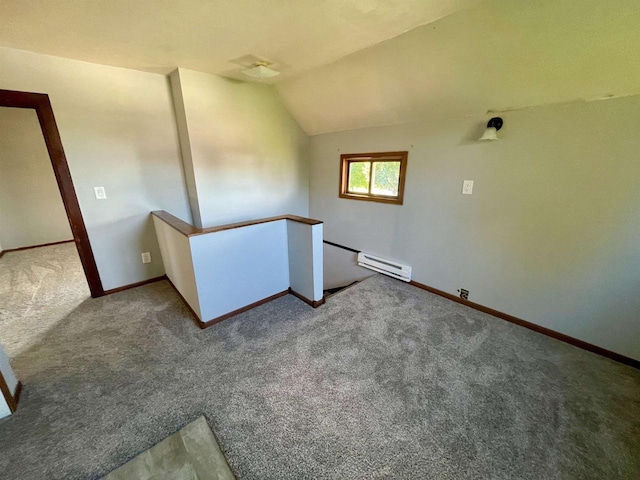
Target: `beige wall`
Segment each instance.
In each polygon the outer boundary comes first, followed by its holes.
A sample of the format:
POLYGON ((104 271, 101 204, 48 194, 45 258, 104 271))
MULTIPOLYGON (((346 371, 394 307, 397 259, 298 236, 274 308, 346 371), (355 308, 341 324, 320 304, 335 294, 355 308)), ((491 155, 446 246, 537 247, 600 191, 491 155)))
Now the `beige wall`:
POLYGON ((185 165, 189 187, 194 220, 200 219, 203 227, 290 213, 308 216, 308 138, 284 107, 272 87, 255 83, 238 81, 184 69, 179 69, 171 75, 185 165))
POLYGON ((10 249, 68 240, 73 238, 35 110, 27 109, 0 107, 0 243, 3 249, 10 249))
POLYGON ((636 128, 640 123, 640 97, 629 97, 592 103, 581 102, 522 110, 503 114, 505 123, 498 142, 477 143, 485 119, 464 117, 454 120, 435 118, 406 125, 356 130, 312 137, 310 216, 325 221, 325 239, 411 264, 415 280, 453 294, 461 287, 470 290, 470 300, 640 360, 640 296, 636 295, 640 280, 640 192, 638 188, 640 139, 636 128), (404 206, 338 199, 339 153, 408 150, 409 155, 404 206), (460 195, 463 179, 475 180, 473 196, 460 195))
POLYGON ((86 226, 104 288, 109 289, 161 275, 164 271, 149 211, 163 209, 189 221, 190 215, 169 82, 166 76, 69 60, 0 47, 0 88, 49 94, 86 226), (105 186, 108 200, 95 200, 93 186, 105 186), (141 264, 140 252, 151 251, 153 261, 149 264, 141 264))

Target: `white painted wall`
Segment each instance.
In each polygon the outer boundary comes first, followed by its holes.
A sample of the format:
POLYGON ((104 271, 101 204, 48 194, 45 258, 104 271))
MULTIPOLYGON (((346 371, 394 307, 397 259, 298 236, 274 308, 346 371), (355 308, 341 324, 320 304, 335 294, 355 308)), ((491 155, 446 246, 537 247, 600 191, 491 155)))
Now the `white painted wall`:
POLYGON ((291 288, 308 299, 318 301, 323 298, 322 224, 309 225, 289 220, 281 220, 187 237, 154 215, 153 219, 167 275, 177 289, 196 313, 201 321, 206 322, 287 290, 291 288))
POLYGON ((640 237, 640 189, 636 188, 640 174, 640 136, 636 133, 640 120, 640 96, 599 102, 563 104, 515 111, 503 115, 505 123, 498 142, 476 143, 486 119, 463 117, 451 120, 436 117, 412 124, 358 130, 312 137, 310 215, 325 222, 325 239, 411 264, 415 280, 455 295, 460 287, 470 290, 470 300, 640 360, 640 298, 636 291, 640 281, 640 255, 637 244, 640 237), (404 206, 338 199, 339 153, 347 153, 409 150, 404 206), (475 180, 473 196, 460 195, 464 179, 475 180))
POLYGON ((8 416, 11 415, 11 411, 6 401, 3 396, 0 396, 0 419, 8 416))
POLYGON ((164 270, 149 211, 164 209, 182 218, 191 219, 182 166, 169 82, 166 76, 75 61, 0 47, 0 88, 48 94, 50 98, 103 286, 108 289, 162 275, 164 270), (99 201, 94 198, 93 186, 104 186, 109 199, 99 201), (144 251, 151 251, 153 263, 141 264, 140 253, 144 251))
POLYGON ((310 298, 316 301, 320 301, 324 296, 323 282, 324 278, 323 257, 323 224, 311 226, 312 232, 311 238, 312 246, 312 257, 313 273, 312 277, 313 287, 313 297, 310 298))
POLYGON ((201 226, 206 227, 285 214, 308 215, 308 138, 284 107, 272 87, 255 83, 238 81, 179 68, 171 77, 186 169, 194 169, 187 176, 192 208, 197 208, 193 216, 194 220, 201 219, 201 226))
POLYGON ((191 148, 191 144, 187 122, 186 113, 179 70, 177 69, 170 74, 170 82, 172 93, 180 146, 186 183, 193 223, 197 228, 202 228, 202 222, 198 197, 198 194, 191 148))
POLYGON ((201 319, 205 322, 283 291, 289 289, 289 264, 287 246, 287 220, 276 221, 208 234, 189 237, 201 311, 201 319))
POLYGON ((185 236, 163 221, 154 216, 152 216, 166 274, 173 284, 200 318, 202 318, 197 288, 189 238, 185 236))
POLYGON ((310 300, 319 301, 323 296, 323 272, 322 247, 323 243, 322 224, 314 225, 308 225, 303 223, 287 220, 289 269, 290 285, 293 290, 310 300))
MULTIPOLYGON (((18 383, 17 379, 10 364, 9 358, 4 350, 3 346, 0 344, 0 371, 10 391, 15 393, 18 383)), ((0 393, 0 419, 11 414, 11 411, 3 395, 0 393)))
POLYGON ((68 240, 72 241, 73 237, 59 191, 35 110, 31 109, 0 107, 0 241, 5 249, 10 249, 68 240))

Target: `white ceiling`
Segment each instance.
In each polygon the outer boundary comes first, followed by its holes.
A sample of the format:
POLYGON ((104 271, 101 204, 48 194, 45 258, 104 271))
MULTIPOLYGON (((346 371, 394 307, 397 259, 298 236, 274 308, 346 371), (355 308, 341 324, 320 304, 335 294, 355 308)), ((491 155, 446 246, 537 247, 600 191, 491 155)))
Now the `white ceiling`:
POLYGON ((26 50, 97 63, 166 74, 179 67, 240 78, 241 65, 249 66, 255 57, 269 60, 282 72, 281 79, 330 62, 476 3, 478 0, 155 0, 79 0, 69 1, 33 0, 2 0, 0 7, 0 46, 26 50))
POLYGON ((485 120, 487 110, 501 110, 584 99, 588 100, 640 93, 640 2, 636 0, 402 0, 243 0, 214 2, 210 0, 79 0, 70 2, 3 0, 0 5, 0 45, 92 62, 161 73, 180 67, 238 78, 239 72, 255 58, 270 59, 283 74, 274 79, 279 95, 307 133, 312 134, 413 121, 429 116, 477 115, 485 120))

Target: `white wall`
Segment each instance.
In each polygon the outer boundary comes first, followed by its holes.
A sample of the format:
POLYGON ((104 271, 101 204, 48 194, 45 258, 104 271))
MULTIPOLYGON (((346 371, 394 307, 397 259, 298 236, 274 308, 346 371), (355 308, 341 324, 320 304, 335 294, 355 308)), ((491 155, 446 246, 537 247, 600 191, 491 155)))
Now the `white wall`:
POLYGON ((31 109, 0 107, 0 241, 4 250, 69 240, 73 238, 57 184, 35 110, 31 109))
POLYGON ((205 322, 289 289, 289 262, 287 248, 287 220, 281 220, 217 232, 210 234, 189 237, 201 311, 201 319, 205 322))
POLYGON ((166 274, 175 287, 182 295, 198 316, 202 318, 196 282, 189 237, 185 236, 163 221, 153 215, 154 225, 159 245, 166 274))
POLYGON ((640 255, 637 247, 640 236, 640 163, 637 156, 640 149, 640 96, 599 102, 566 104, 520 110, 502 115, 505 122, 498 142, 476 143, 486 119, 464 117, 456 119, 434 118, 417 123, 312 136, 310 216, 325 221, 325 239, 411 264, 415 280, 456 295, 459 288, 470 289, 470 300, 640 360, 640 296, 636 295, 640 279, 640 255), (404 206, 338 199, 339 153, 349 153, 409 150, 404 206), (473 196, 461 195, 463 179, 475 180, 473 196))
POLYGON ((292 290, 310 300, 318 301, 323 298, 323 224, 311 225, 288 220, 287 224, 289 271, 290 285, 292 290))
POLYGON ((230 229, 187 236, 158 217, 153 216, 154 223, 168 277, 199 318, 204 323, 290 289, 312 301, 320 301, 323 297, 322 223, 311 225, 291 220, 279 220, 230 229))
POLYGON ((175 105, 180 126, 181 140, 186 169, 193 168, 193 174, 187 173, 192 208, 197 208, 193 216, 194 220, 202 219, 200 226, 205 227, 284 214, 308 215, 308 138, 283 106, 272 87, 260 84, 227 79, 218 76, 182 69, 171 74, 175 105))
POLYGON ((169 82, 166 76, 69 60, 0 47, 0 88, 49 94, 80 205, 104 288, 109 289, 162 275, 164 271, 149 211, 164 209, 182 218, 191 219, 180 154, 169 82), (104 186, 109 199, 99 201, 94 198, 93 186, 104 186), (151 251, 153 263, 143 265, 139 256, 142 251, 151 251))
MULTIPOLYGON (((10 364, 9 358, 6 354, 2 345, 0 345, 0 371, 11 393, 15 393, 18 383, 17 379, 10 364)), ((0 393, 0 419, 11 414, 11 411, 3 395, 0 393)))
POLYGON ((3 396, 0 396, 0 419, 10 415, 11 411, 6 401, 3 396))
POLYGON ((170 74, 170 82, 178 131, 179 140, 186 183, 191 213, 192 213, 193 225, 202 228, 202 221, 198 197, 198 193, 193 162, 190 137, 187 122, 185 106, 179 69, 177 69, 170 74))

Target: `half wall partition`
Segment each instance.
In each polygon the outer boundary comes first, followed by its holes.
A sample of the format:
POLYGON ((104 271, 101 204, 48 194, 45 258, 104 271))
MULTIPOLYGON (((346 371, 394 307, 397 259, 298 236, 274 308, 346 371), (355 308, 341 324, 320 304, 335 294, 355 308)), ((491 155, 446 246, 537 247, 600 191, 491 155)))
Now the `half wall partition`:
POLYGON ((287 215, 202 229, 193 226, 164 211, 153 211, 153 220, 167 277, 195 316, 199 325, 203 328, 288 293, 293 294, 312 306, 317 307, 323 304, 323 225, 321 221, 291 215, 287 215))

